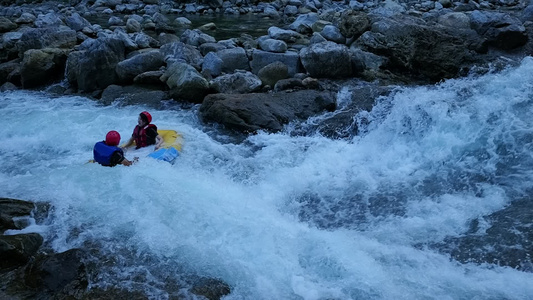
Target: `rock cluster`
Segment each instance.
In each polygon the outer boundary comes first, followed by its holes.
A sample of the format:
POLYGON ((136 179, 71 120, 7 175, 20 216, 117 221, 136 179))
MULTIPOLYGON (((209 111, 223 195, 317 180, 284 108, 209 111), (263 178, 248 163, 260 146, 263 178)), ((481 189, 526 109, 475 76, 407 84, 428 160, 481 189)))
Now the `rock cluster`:
MULTIPOLYGON (((473 69, 481 70, 498 62, 517 61, 532 50, 529 39, 533 8, 516 1, 453 2, 448 0, 432 1, 384 1, 278 0, 271 2, 226 1, 216 0, 192 3, 157 1, 122 0, 70 1, 70 6, 60 3, 21 4, 4 0, 4 7, 0 8, 0 90, 20 88, 29 89, 42 88, 58 82, 51 90, 62 93, 83 93, 110 103, 119 97, 128 103, 129 98, 121 95, 121 89, 126 87, 134 93, 124 93, 155 102, 166 99, 202 104, 207 95, 226 94, 215 98, 222 102, 239 94, 277 93, 302 89, 321 91, 325 79, 356 79, 383 84, 400 83, 430 83, 467 74, 473 69), (199 29, 189 28, 191 23, 185 16, 174 17, 180 14, 255 14, 262 17, 279 19, 282 26, 272 26, 264 36, 254 38, 248 35, 217 41, 208 31, 217 24, 206 24, 199 29), (86 20, 98 16, 107 18, 107 29, 86 20), (177 27, 186 30, 180 35, 176 35, 177 27)), ((252 127, 238 127, 246 131, 253 129, 280 130, 279 125, 259 125, 251 115, 252 127)), ((201 114, 204 120, 230 124, 234 121, 218 118, 214 120, 210 114, 201 114)), ((250 94, 250 102, 256 97, 250 94)), ((234 109, 225 115, 233 115, 234 109)))

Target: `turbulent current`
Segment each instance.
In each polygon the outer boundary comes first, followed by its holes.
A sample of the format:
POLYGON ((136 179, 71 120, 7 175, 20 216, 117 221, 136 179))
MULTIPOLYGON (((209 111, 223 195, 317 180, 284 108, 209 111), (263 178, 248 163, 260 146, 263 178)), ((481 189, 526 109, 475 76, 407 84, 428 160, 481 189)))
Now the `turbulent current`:
MULTIPOLYGON (((186 287, 185 275, 223 279, 232 289, 226 299, 533 299, 532 247, 533 232, 533 58, 526 58, 518 67, 493 74, 447 81, 434 86, 397 88, 390 96, 379 98, 373 110, 353 116, 360 133, 350 138, 332 140, 315 133, 293 134, 294 124, 275 134, 261 132, 237 143, 198 120, 197 107, 184 109, 167 102, 157 107, 113 105, 106 106, 82 97, 55 97, 44 93, 21 91, 0 93, 0 196, 52 204, 48 218, 23 230, 43 234, 47 246, 59 252, 78 247, 99 248, 89 287, 119 286, 128 289, 142 290, 153 299, 167 299, 179 294, 188 298, 186 289, 173 290, 170 283, 186 287), (173 165, 144 157, 144 153, 126 152, 126 158, 140 157, 139 164, 109 168, 86 162, 92 157, 92 148, 110 129, 119 131, 124 141, 130 136, 140 111, 149 110, 160 129, 175 129, 183 134, 185 142, 181 155, 173 165)), ((339 111, 350 101, 341 90, 338 94, 339 111)), ((320 122, 320 115, 309 122, 320 122)))

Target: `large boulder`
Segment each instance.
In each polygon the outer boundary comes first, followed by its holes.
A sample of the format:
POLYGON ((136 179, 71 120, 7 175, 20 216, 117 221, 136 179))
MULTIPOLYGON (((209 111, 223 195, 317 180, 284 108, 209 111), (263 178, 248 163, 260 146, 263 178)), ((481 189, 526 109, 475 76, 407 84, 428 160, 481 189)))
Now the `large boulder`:
POLYGON ((347 38, 357 38, 363 34, 366 31, 370 29, 370 18, 364 12, 360 12, 349 9, 342 12, 340 18, 338 22, 338 27, 342 35, 347 38))
POLYGON ((486 38, 491 45, 501 49, 508 50, 516 48, 525 45, 529 39, 525 28, 520 20, 505 13, 482 11, 475 10, 470 15, 472 28, 478 32, 481 35, 486 38))
POLYGON ((404 74, 416 78, 422 78, 437 81, 442 79, 455 77, 462 66, 471 64, 479 53, 486 51, 485 40, 472 30, 433 25, 428 25, 425 21, 414 17, 404 16, 400 18, 395 17, 387 18, 382 18, 373 23, 371 31, 366 32, 355 42, 362 50, 388 58, 387 69, 397 74, 404 74))
POLYGON ((170 95, 176 100, 180 100, 195 103, 201 103, 209 91, 209 83, 195 68, 185 63, 179 62, 175 62, 169 66, 161 78, 162 81, 165 82, 170 89, 170 95))
POLYGON ((166 63, 170 64, 174 62, 184 62, 193 66, 198 69, 200 69, 203 61, 203 57, 199 50, 192 46, 186 44, 182 42, 171 42, 164 45, 160 47, 160 51, 162 54, 166 63))
POLYGON ((54 48, 60 48, 71 49, 77 44, 77 38, 76 31, 62 27, 58 28, 34 28, 24 31, 17 43, 17 47, 19 51, 19 56, 22 57, 25 51, 31 49, 54 48))
POLYGON ((264 94, 211 94, 206 97, 200 108, 200 114, 203 120, 215 122, 222 124, 228 128, 244 132, 251 132, 259 130, 280 131, 284 125, 294 120, 303 120, 323 111, 333 111, 337 105, 334 93, 324 92, 319 92, 311 90, 303 90, 290 93, 284 92, 264 94))
POLYGON ((21 77, 21 81, 23 88, 31 88, 40 87, 57 81, 61 81, 64 77, 64 72, 69 50, 53 48, 46 48, 44 49, 31 49, 25 52, 20 72, 21 77))
POLYGON ((80 46, 80 50, 70 53, 67 62, 67 78, 71 84, 76 85, 80 91, 89 92, 103 89, 119 80, 115 70, 118 63, 124 60, 125 48, 123 42, 117 39, 104 37, 98 39, 85 41, 80 46))
POLYGON ((68 295, 68 291, 84 291, 88 284, 86 269, 84 261, 87 257, 86 253, 82 250, 78 249, 71 249, 64 252, 45 256, 39 256, 29 265, 25 271, 24 283, 29 287, 38 290, 43 294, 56 295, 63 293, 68 295))
POLYGON ((7 268, 18 267, 27 263, 37 252, 43 241, 43 237, 36 233, 28 233, 30 234, 4 235, 0 236, 0 269, 7 268))
POLYGON ((164 65, 163 55, 157 50, 151 51, 139 54, 118 63, 115 70, 121 83, 131 83, 136 76, 142 73, 149 71, 153 71, 157 70, 164 65))
POLYGON ((16 218, 30 215, 35 206, 32 202, 24 201, 15 199, 5 198, 0 198, 0 233, 2 233, 8 229, 23 229, 13 219, 16 218))
POLYGON ((160 90, 155 90, 138 86, 129 86, 110 85, 104 90, 100 99, 100 102, 106 105, 109 105, 115 101, 119 101, 121 104, 128 105, 150 105, 155 107, 159 106, 162 100, 169 99, 167 92, 160 90))
POLYGON ((333 42, 328 41, 320 43, 313 44, 308 47, 304 48, 300 51, 300 58, 303 66, 312 77, 341 78, 350 76, 353 74, 352 65, 352 58, 348 48, 344 45, 337 44, 333 42))

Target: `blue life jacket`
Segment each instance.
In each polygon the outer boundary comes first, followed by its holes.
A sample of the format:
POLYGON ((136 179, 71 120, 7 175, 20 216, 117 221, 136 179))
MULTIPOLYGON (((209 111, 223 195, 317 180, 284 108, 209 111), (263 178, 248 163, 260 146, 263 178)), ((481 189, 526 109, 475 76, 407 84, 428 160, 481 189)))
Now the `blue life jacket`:
POLYGON ((111 164, 111 158, 113 154, 117 151, 123 152, 124 151, 120 148, 115 146, 110 146, 108 145, 103 141, 96 143, 93 150, 94 160, 100 164, 104 166, 115 166, 111 164))

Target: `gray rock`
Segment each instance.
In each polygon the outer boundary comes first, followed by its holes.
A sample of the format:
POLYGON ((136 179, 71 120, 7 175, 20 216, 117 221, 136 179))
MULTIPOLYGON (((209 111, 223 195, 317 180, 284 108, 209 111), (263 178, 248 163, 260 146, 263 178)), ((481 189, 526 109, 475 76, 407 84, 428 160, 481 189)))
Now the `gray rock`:
POLYGON ((153 71, 157 70, 164 65, 163 55, 157 50, 154 50, 149 52, 136 55, 128 59, 122 61, 118 63, 115 69, 117 75, 121 83, 132 83, 135 76, 148 71, 153 71))
POLYGON ((215 38, 197 29, 192 29, 194 30, 186 29, 181 36, 180 40, 184 43, 197 47, 205 43, 214 43, 216 42, 215 38))
POLYGON ((293 78, 286 78, 288 79, 283 79, 278 81, 274 86, 273 90, 276 92, 284 91, 289 90, 294 90, 303 89, 304 87, 303 81, 301 79, 293 78))
POLYGON ((255 50, 252 55, 251 67, 254 74, 258 73, 260 69, 274 62, 280 62, 284 64, 288 67, 288 73, 290 77, 297 73, 301 72, 302 67, 298 53, 290 51, 284 53, 280 53, 268 52, 259 50, 255 50))
POLYGON ((330 41, 321 43, 313 44, 308 47, 301 50, 300 53, 300 58, 303 66, 312 77, 318 77, 337 78, 348 77, 353 75, 351 55, 348 49, 345 45, 340 45, 330 41))
POLYGON ((438 23, 444 26, 460 28, 469 29, 470 27, 470 17, 468 17, 465 13, 459 12, 452 12, 438 17, 438 23))
POLYGON ((214 90, 219 93, 226 93, 233 94, 237 93, 242 94, 249 93, 257 91, 261 88, 262 83, 259 77, 248 71, 238 71, 238 72, 223 75, 214 79, 210 83, 210 87, 214 90))
POLYGON ((513 49, 526 44, 528 39, 526 30, 521 21, 516 18, 504 13, 483 11, 476 10, 470 14, 471 20, 471 25, 473 29, 488 40, 490 44, 501 49, 508 50, 513 49))
POLYGON ((65 20, 66 25, 72 29, 76 31, 80 31, 81 30, 85 27, 89 27, 92 25, 89 21, 82 17, 77 13, 72 13, 72 14, 66 17, 65 20))
POLYGON ((182 42, 174 42, 172 43, 168 43, 161 46, 160 50, 164 57, 164 59, 167 65, 173 62, 178 61, 185 62, 189 64, 198 69, 200 69, 203 62, 203 58, 200 52, 195 47, 186 44, 182 42))
MULTIPOLYGON (((104 90, 100 99, 100 102, 106 105, 111 105, 114 101, 118 101, 122 104, 127 105, 148 105, 158 107, 162 100, 168 99, 168 96, 166 92, 161 90, 155 90, 147 88, 136 86, 126 86, 110 85, 104 90)), ((161 84, 161 81, 158 83, 161 84)))
POLYGON ((94 40, 87 40, 81 44, 79 50, 69 54, 67 62, 67 78, 71 84, 78 87, 79 91, 90 92, 103 89, 108 86, 117 82, 118 78, 115 72, 115 68, 120 61, 124 60, 125 48, 123 42, 114 38, 101 38, 94 40))
POLYGON ((210 52, 204 57, 204 61, 202 67, 202 71, 207 73, 211 76, 215 77, 219 76, 222 72, 222 67, 223 63, 222 59, 219 58, 219 56, 212 52, 210 52))
POLYGON ((320 33, 314 32, 310 40, 310 44, 315 44, 328 41, 327 40, 327 39, 323 37, 320 33))
POLYGON ((326 39, 330 41, 332 41, 339 44, 345 44, 346 42, 346 38, 341 34, 340 29, 333 25, 326 25, 320 34, 326 39))
POLYGON ((53 48, 47 48, 43 49, 31 49, 25 52, 20 71, 22 87, 26 89, 40 87, 63 79, 64 75, 65 66, 69 50, 53 48))
POLYGON ((17 47, 19 50, 19 56, 23 57, 24 52, 30 49, 55 48, 60 48, 71 49, 77 44, 77 36, 75 30, 60 28, 32 28, 24 32, 17 43, 17 47))
POLYGON ((216 122, 221 124, 228 128, 244 132, 253 132, 259 130, 278 131, 282 129, 284 125, 294 120, 304 120, 316 114, 327 110, 332 111, 336 106, 335 95, 331 93, 308 90, 304 90, 291 93, 282 92, 278 93, 260 94, 213 94, 206 96, 200 108, 200 115, 205 122, 216 122))
POLYGON ((279 80, 286 79, 289 74, 287 65, 279 61, 276 61, 270 64, 269 64, 262 68, 258 72, 258 77, 262 80, 263 85, 267 85, 273 87, 279 80))
POLYGON ((216 52, 227 48, 227 47, 220 43, 204 43, 198 47, 202 55, 206 55, 210 52, 216 52))
POLYGON ((289 25, 290 29, 303 34, 311 33, 313 24, 319 20, 319 17, 317 13, 310 13, 303 15, 299 15, 295 21, 289 25))
POLYGON ((53 12, 49 12, 51 13, 43 14, 39 14, 34 22, 34 25, 39 28, 54 27, 59 27, 63 25, 64 26, 65 25, 61 18, 60 14, 53 12))
MULTIPOLYGON (((33 23, 36 19, 36 16, 30 13, 26 12, 21 15, 14 21, 18 24, 29 24, 33 23)), ((0 31, 1 33, 1 29, 0 31)))
POLYGON ((270 52, 283 53, 287 51, 287 45, 284 41, 267 38, 265 39, 260 39, 259 42, 259 46, 260 46, 262 50, 270 52))
POLYGON ((43 242, 43 237, 36 233, 28 233, 30 234, 4 235, 0 236, 0 269, 23 266, 25 264, 35 255, 36 255, 39 248, 43 242))
POLYGON ((18 225, 14 219, 19 217, 30 216, 31 212, 35 209, 35 204, 31 202, 8 198, 0 198, 0 233, 2 233, 8 229, 22 229, 23 227, 18 225))
POLYGON ((268 29, 268 34, 272 39, 281 40, 287 42, 294 42, 300 38, 301 38, 301 34, 295 31, 282 29, 278 27, 273 26, 268 29))
POLYGON ((187 64, 179 62, 176 62, 168 67, 161 79, 170 89, 170 95, 176 100, 185 101, 195 103, 201 103, 209 91, 209 85, 207 80, 193 67, 187 64))
POLYGON ((128 33, 139 32, 142 30, 141 23, 133 18, 129 18, 126 22, 126 30, 128 33))
POLYGON ((223 62, 222 67, 222 72, 230 73, 236 70, 250 70, 250 66, 248 58, 246 52, 243 48, 237 47, 238 48, 226 49, 221 50, 216 53, 223 62))

